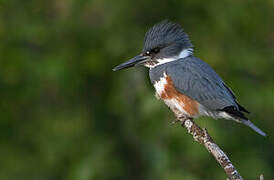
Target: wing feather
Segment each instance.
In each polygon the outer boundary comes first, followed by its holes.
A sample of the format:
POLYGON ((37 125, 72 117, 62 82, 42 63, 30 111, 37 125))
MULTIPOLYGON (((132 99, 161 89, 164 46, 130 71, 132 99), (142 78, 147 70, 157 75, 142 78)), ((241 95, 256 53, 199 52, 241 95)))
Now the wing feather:
POLYGON ((192 57, 181 60, 179 60, 180 62, 175 63, 167 68, 167 72, 171 77, 174 82, 175 88, 180 92, 199 102, 201 104, 207 108, 213 110, 217 110, 222 109, 228 106, 233 106, 238 107, 236 103, 234 94, 225 86, 223 81, 211 67, 206 63, 195 57, 192 57))

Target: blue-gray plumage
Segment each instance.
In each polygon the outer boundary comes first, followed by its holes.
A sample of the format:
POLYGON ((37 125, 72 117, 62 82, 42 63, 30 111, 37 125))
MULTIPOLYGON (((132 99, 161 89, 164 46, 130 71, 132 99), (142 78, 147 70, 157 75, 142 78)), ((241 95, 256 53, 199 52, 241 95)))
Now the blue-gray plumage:
POLYGON ((183 94, 197 101, 201 104, 207 108, 211 110, 215 110, 222 109, 228 106, 233 106, 237 107, 235 100, 231 94, 226 88, 222 80, 208 64, 193 56, 189 56, 191 57, 184 58, 165 64, 160 65, 154 68, 150 69, 150 78, 152 83, 159 80, 164 72, 170 76, 174 84, 176 89, 183 94))
POLYGON ((146 34, 144 43, 144 47, 141 54, 126 62, 117 66, 113 70, 118 70, 139 65, 142 65, 150 68, 149 73, 151 81, 155 88, 157 96, 164 101, 167 106, 172 110, 177 118, 183 120, 187 118, 195 118, 201 116, 209 116, 215 118, 221 118, 230 119, 244 124, 250 127, 261 135, 265 136, 266 134, 249 121, 243 113, 249 113, 245 108, 239 105, 233 92, 223 81, 215 71, 205 62, 193 56, 193 46, 190 41, 187 34, 183 30, 180 25, 168 21, 164 21, 152 27, 146 34))

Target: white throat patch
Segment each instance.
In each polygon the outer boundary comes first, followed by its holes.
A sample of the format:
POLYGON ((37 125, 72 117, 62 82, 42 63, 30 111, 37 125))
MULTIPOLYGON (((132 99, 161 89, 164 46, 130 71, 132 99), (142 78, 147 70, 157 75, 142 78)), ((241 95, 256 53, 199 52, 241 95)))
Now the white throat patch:
POLYGON ((174 61, 178 60, 179 59, 185 58, 193 54, 193 49, 191 48, 186 48, 188 49, 183 49, 179 54, 179 55, 173 57, 160 59, 155 60, 159 62, 155 64, 145 64, 146 67, 153 68, 159 65, 174 61))

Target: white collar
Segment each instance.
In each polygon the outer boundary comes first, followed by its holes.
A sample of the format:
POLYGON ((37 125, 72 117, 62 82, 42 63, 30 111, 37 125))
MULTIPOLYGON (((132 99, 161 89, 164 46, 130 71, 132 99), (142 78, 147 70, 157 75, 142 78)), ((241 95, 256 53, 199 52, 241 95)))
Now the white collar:
POLYGON ((185 58, 193 54, 193 49, 191 48, 186 48, 188 49, 184 49, 176 56, 175 56, 168 58, 164 58, 155 60, 159 63, 157 63, 152 65, 153 64, 146 64, 145 66, 150 68, 150 69, 162 64, 164 64, 170 62, 175 61, 179 59, 185 58))

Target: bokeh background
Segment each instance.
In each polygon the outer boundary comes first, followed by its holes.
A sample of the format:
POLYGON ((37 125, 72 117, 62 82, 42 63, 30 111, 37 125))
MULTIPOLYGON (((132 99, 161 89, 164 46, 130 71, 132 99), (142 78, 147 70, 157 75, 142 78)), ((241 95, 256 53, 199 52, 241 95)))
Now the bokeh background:
POLYGON ((259 179, 259 174, 264 174, 266 180, 274 179, 274 69, 274 22, 274 0, 250 0, 244 1, 228 0, 218 1, 188 0, 180 1, 172 0, 168 1, 88 0, 59 0, 39 1, 0 0, 0 179, 90 180, 149 180, 153 179, 168 180, 217 180, 226 178, 225 174, 209 153, 189 136, 183 128, 178 125, 172 125, 173 115, 164 104, 156 99, 145 68, 138 68, 115 72, 110 70, 116 65, 136 55, 141 51, 145 32, 154 24, 164 19, 169 19, 182 25, 191 38, 195 48, 195 55, 209 63, 233 90, 238 97, 239 102, 252 112, 248 117, 269 135, 265 138, 260 136, 245 126, 230 121, 202 118, 196 121, 200 126, 205 127, 216 141, 230 157, 236 167, 244 178, 250 180, 259 179))

